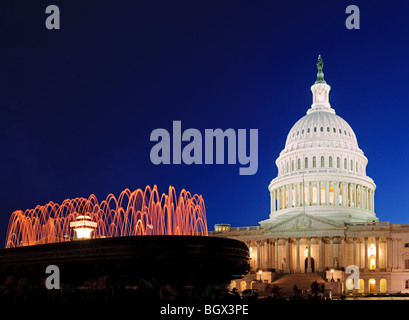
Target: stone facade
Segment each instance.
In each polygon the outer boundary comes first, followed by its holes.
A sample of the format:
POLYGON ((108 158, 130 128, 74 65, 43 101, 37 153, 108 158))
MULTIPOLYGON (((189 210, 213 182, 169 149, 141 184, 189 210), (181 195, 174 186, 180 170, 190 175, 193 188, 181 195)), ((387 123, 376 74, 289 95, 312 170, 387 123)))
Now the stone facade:
POLYGON ((354 132, 347 122, 336 114, 329 102, 330 86, 326 83, 322 72, 323 62, 319 56, 318 67, 320 76, 312 87, 313 102, 306 115, 296 122, 288 134, 285 146, 276 161, 278 175, 270 183, 268 187, 271 201, 271 207, 268 219, 259 222, 260 226, 232 228, 228 225, 216 225, 214 232, 209 233, 214 236, 229 237, 243 241, 250 247, 251 263, 251 273, 243 279, 233 283, 239 290, 250 289, 255 282, 260 280, 273 284, 280 274, 303 274, 320 273, 325 281, 333 283, 338 282, 341 293, 353 293, 357 294, 409 292, 409 225, 379 222, 375 212, 375 182, 366 175, 368 160, 359 146, 354 132), (350 275, 346 270, 348 266, 356 266, 359 270, 358 289, 353 289, 353 280, 347 279, 350 275))

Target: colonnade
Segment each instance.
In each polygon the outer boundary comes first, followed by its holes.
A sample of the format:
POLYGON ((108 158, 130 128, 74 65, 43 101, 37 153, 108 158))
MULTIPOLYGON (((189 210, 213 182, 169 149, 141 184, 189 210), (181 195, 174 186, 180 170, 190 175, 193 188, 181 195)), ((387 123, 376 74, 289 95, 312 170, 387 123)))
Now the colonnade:
POLYGON ((356 265, 364 271, 385 269, 402 268, 402 262, 399 256, 399 251, 397 248, 401 245, 399 239, 372 237, 355 237, 331 236, 301 237, 288 237, 268 238, 263 240, 247 241, 247 245, 251 248, 251 254, 253 262, 252 267, 253 271, 274 269, 278 272, 282 272, 289 273, 312 272, 316 271, 321 272, 328 268, 340 269, 350 265, 356 265), (395 250, 396 254, 392 254, 395 250))
POLYGON ((332 181, 311 181, 307 182, 300 182, 290 184, 273 189, 270 193, 271 199, 271 213, 284 209, 297 207, 319 205, 327 205, 351 207, 374 211, 374 190, 360 184, 332 181))

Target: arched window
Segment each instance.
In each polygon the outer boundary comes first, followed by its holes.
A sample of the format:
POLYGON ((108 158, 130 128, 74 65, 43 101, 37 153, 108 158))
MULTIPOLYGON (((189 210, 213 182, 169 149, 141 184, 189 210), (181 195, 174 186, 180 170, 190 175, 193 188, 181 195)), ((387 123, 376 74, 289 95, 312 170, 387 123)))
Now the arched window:
POLYGON ((383 278, 380 281, 380 291, 381 295, 382 293, 386 293, 387 291, 387 280, 383 278))
POLYGON ((353 170, 353 161, 351 158, 350 165, 351 166, 350 169, 352 172, 353 170))
POLYGON ((337 157, 337 167, 339 170, 340 166, 340 157, 337 157))
POLYGON ((301 159, 298 159, 298 170, 302 169, 301 168, 301 159))
POLYGON ((353 279, 349 278, 346 280, 346 290, 348 291, 352 291, 353 289, 353 279))
POLYGON ((330 156, 329 159, 329 167, 332 168, 333 167, 332 156, 330 156))
POLYGON ((364 294, 364 281, 363 279, 359 279, 358 284, 358 293, 362 294, 363 292, 364 294))
POLYGON ((324 163, 325 159, 324 161, 324 156, 322 156, 321 159, 321 167, 324 167, 324 163))
POLYGON ((287 161, 286 163, 286 173, 290 172, 289 171, 289 165, 287 161))
POLYGON ((292 160, 291 169, 291 171, 294 171, 294 160, 292 160))
POLYGON ((344 158, 344 169, 347 169, 347 160, 348 159, 344 158))
POLYGON ((376 283, 375 278, 374 280, 373 278, 369 280, 369 293, 375 293, 375 287, 376 283))
POLYGON ((308 158, 305 158, 305 167, 307 170, 308 166, 308 158))
POLYGON ((316 166, 316 158, 314 155, 313 160, 313 162, 312 167, 315 168, 316 166))
POLYGON ((247 289, 247 285, 246 281, 241 281, 240 284, 240 291, 243 291, 247 289))
POLYGON ((357 161, 355 166, 356 172, 358 172, 358 163, 357 161))

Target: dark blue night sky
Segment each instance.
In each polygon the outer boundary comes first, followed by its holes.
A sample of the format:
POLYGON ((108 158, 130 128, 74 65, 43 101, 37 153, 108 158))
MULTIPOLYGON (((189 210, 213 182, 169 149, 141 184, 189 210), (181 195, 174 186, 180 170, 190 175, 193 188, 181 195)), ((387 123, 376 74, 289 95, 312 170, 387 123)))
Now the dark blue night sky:
POLYGON ((134 189, 156 184, 161 192, 167 192, 169 184, 204 196, 210 230, 215 223, 229 223, 235 226, 255 225, 268 217, 270 200, 267 186, 277 173, 275 162, 293 124, 303 116, 312 103, 310 88, 316 78, 316 64, 318 53, 323 56, 325 79, 331 87, 330 102, 335 111, 348 122, 356 133, 359 145, 369 160, 367 173, 376 183, 375 211, 380 220, 408 224, 409 164, 409 106, 409 1, 82 1, 29 1, 13 0, 0 3, 0 172, 1 182, 0 205, 0 242, 4 243, 9 216, 14 210, 31 208, 52 201, 60 203, 65 199, 94 194, 101 200, 111 193, 117 195, 125 188, 134 189), (239 176, 239 165, 153 165, 150 160, 150 133, 157 128, 171 130, 173 120, 182 120, 182 129, 259 129, 259 165, 257 173, 251 176, 239 176), (61 11, 61 30, 47 30, 45 8, 50 4, 58 5, 61 11), (345 8, 351 4, 359 5, 361 14, 361 30, 347 30, 345 8))

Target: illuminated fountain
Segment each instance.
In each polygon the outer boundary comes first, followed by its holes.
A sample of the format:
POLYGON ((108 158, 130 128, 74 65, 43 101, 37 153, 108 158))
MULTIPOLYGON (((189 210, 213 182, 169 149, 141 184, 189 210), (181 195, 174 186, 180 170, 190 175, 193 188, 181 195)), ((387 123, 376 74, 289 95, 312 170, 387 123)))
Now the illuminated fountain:
POLYGON ((76 221, 70 222, 70 229, 75 231, 77 239, 90 239, 91 237, 91 232, 96 229, 97 229, 97 222, 93 221, 91 221, 91 217, 87 215, 79 215, 81 216, 77 216, 76 221))
POLYGON ((156 287, 158 292, 169 285, 181 292, 194 289, 196 295, 203 295, 209 285, 215 287, 225 287, 233 279, 242 278, 249 270, 249 252, 246 244, 238 240, 208 236, 204 199, 183 189, 178 196, 173 187, 169 187, 168 193, 160 195, 156 186, 152 188, 148 186, 144 190, 138 189, 132 192, 127 188, 117 198, 111 194, 100 203, 94 194, 87 198, 68 199, 59 204, 53 202, 24 211, 18 210, 12 213, 9 223, 6 240, 6 249, 0 250, 0 287, 5 285, 10 278, 23 280, 36 292, 42 292, 45 271, 48 265, 58 266, 65 282, 78 291, 89 292, 86 284, 98 279, 110 278, 112 283, 120 283, 128 295, 132 295, 132 288, 139 288, 141 282, 151 281, 151 285, 156 287))
POLYGON ((117 199, 113 194, 108 195, 106 199, 99 203, 95 195, 84 198, 67 199, 60 204, 50 202, 45 205, 23 211, 17 210, 11 215, 6 238, 6 248, 67 241, 73 238, 73 227, 82 224, 87 227, 77 232, 77 239, 84 239, 82 231, 85 231, 86 238, 91 237, 91 230, 93 238, 147 235, 207 235, 207 225, 204 201, 202 196, 192 195, 187 190, 182 190, 178 197, 174 188, 170 186, 167 194, 160 195, 156 186, 152 188, 148 186, 144 190, 138 189, 132 192, 128 189, 123 190, 117 199))

